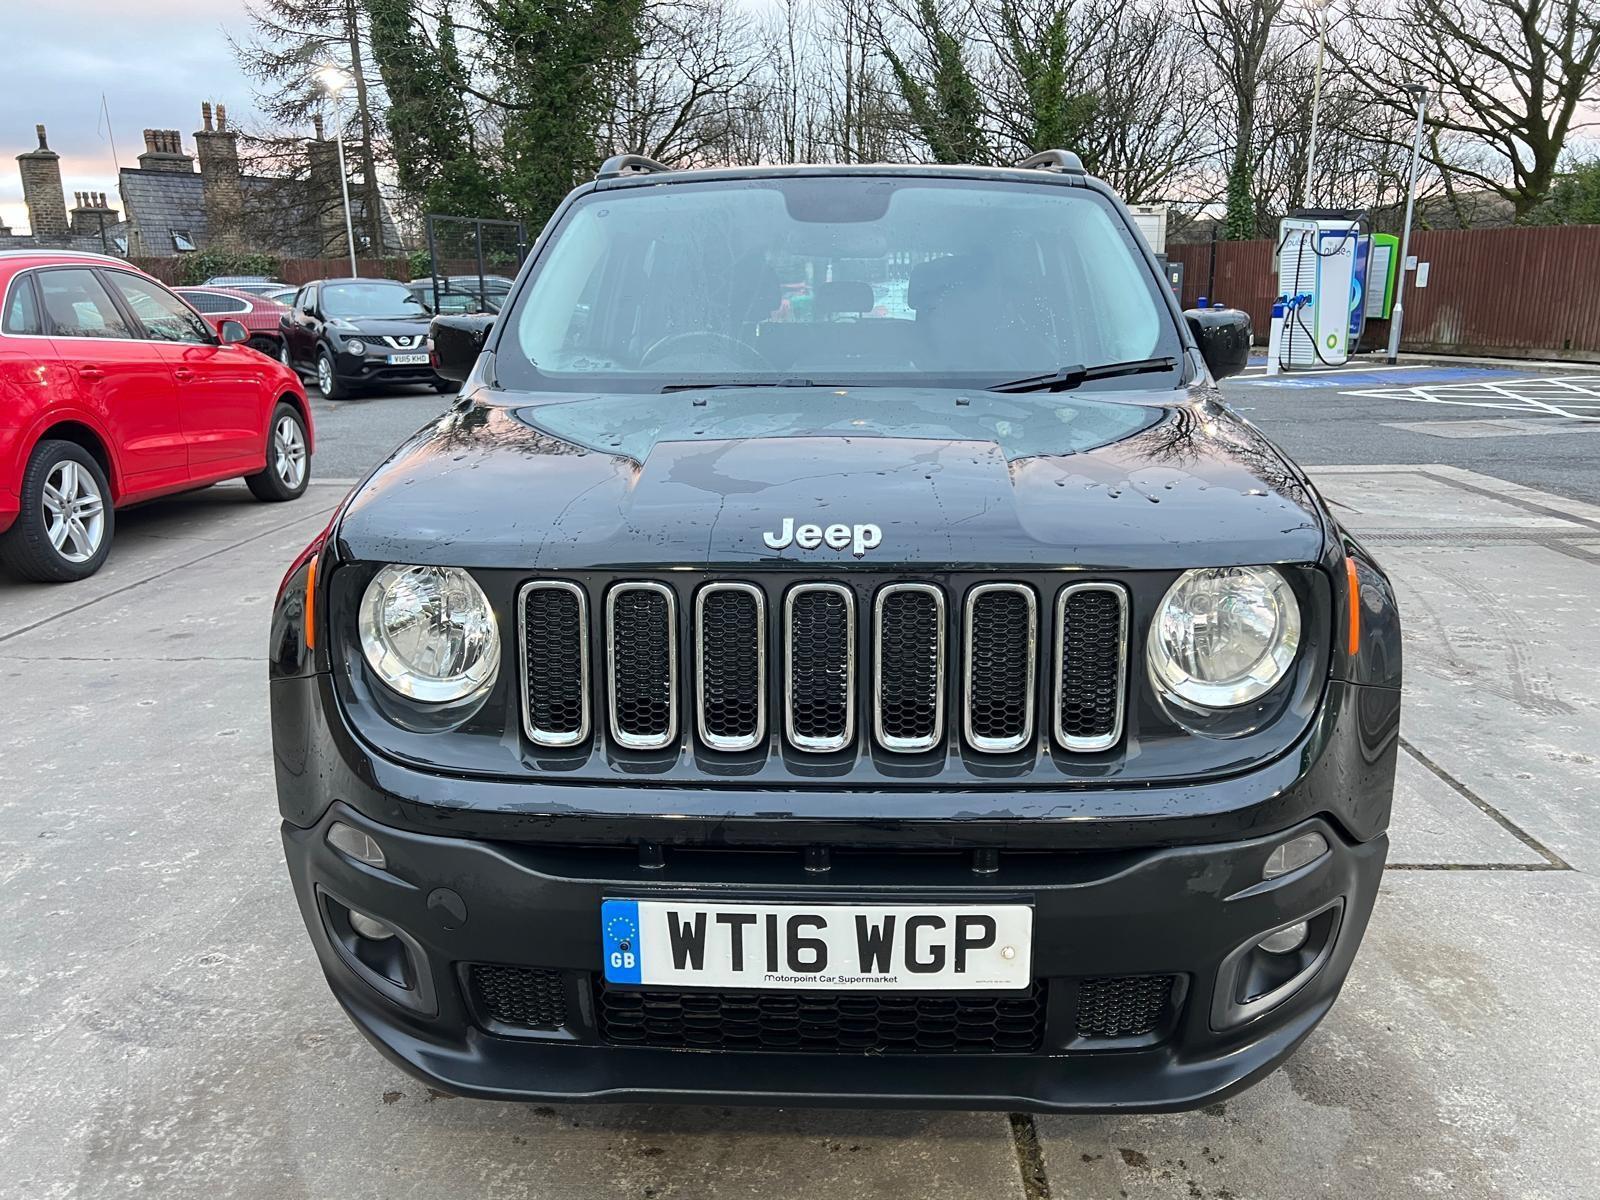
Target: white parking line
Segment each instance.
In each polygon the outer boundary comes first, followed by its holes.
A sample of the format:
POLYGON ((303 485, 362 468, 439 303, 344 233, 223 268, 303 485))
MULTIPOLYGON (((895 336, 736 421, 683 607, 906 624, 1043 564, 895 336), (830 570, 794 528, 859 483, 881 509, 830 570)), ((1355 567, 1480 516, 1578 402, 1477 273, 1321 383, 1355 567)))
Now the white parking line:
POLYGON ((1344 391, 1344 395, 1547 415, 1575 421, 1600 421, 1600 375, 1559 377, 1539 376, 1513 380, 1371 388, 1344 391))

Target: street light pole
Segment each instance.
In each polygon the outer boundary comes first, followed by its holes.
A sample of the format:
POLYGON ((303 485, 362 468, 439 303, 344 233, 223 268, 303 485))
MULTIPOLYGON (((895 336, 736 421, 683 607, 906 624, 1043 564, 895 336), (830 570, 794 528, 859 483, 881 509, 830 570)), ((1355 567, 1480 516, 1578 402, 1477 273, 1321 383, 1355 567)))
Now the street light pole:
POLYGON ((1303 192, 1305 206, 1310 207, 1313 203, 1312 193, 1319 126, 1320 106, 1320 95, 1324 66, 1327 22, 1326 15, 1328 0, 1309 0, 1317 27, 1317 58, 1315 70, 1305 178, 1303 192))
POLYGON ((1404 300, 1409 252, 1409 240, 1413 216, 1416 183, 1429 94, 1428 89, 1421 85, 1410 85, 1407 90, 1416 97, 1418 106, 1412 149, 1400 252, 1401 259, 1395 301, 1392 309, 1386 357, 1387 364, 1396 365, 1401 340, 1404 312, 1404 300))
POLYGON ((336 140, 338 163, 342 190, 345 222, 347 234, 347 245, 349 252, 351 274, 353 278, 359 276, 353 233, 353 224, 347 174, 346 169, 341 125, 336 130, 336 140))
POLYGON ((343 88, 349 84, 350 78, 347 72, 337 66, 329 65, 317 70, 317 80, 327 92, 335 107, 337 160, 341 186, 351 272, 353 278, 359 276, 353 232, 353 221, 342 133, 343 123, 338 114, 338 101, 343 88))

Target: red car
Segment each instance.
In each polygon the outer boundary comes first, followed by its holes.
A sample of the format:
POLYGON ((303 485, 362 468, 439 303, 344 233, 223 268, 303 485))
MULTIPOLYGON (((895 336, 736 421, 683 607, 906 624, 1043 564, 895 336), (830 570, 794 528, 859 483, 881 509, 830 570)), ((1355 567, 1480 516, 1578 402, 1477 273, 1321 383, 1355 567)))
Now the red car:
POLYGON ((220 334, 222 324, 227 320, 236 320, 245 327, 249 334, 245 344, 273 358, 279 358, 283 347, 282 320, 290 311, 288 307, 259 295, 240 290, 220 287, 178 287, 173 290, 183 298, 220 334))
POLYGON ((168 288, 120 260, 93 254, 32 250, 0 252, 0 563, 25 579, 66 581, 84 578, 102 566, 112 542, 115 508, 240 476, 259 499, 282 502, 303 495, 309 476, 313 424, 303 386, 293 371, 240 345, 249 334, 237 321, 223 321, 220 337, 168 288))

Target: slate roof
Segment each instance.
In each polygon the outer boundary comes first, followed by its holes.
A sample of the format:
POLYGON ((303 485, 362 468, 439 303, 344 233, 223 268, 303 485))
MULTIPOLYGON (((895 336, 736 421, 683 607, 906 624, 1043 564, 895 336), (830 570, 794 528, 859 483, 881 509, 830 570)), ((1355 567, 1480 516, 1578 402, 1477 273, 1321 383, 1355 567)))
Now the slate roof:
MULTIPOLYGON (((177 254, 171 230, 186 231, 200 250, 209 244, 209 231, 204 204, 202 176, 198 173, 157 171, 125 168, 120 171, 119 187, 128 219, 139 228, 143 244, 133 252, 157 257, 177 254)), ((316 208, 303 183, 273 177, 243 176, 241 181, 245 200, 246 241, 255 249, 296 257, 324 257, 329 251, 318 231, 316 208)), ((386 242, 396 248, 402 243, 386 204, 383 216, 386 242)))

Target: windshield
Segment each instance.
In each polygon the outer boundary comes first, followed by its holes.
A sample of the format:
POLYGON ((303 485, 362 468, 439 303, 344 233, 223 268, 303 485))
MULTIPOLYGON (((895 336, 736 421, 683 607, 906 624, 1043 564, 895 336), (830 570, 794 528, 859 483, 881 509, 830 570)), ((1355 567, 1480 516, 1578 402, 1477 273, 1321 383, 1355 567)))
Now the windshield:
MULTIPOLYGON (((1180 353, 1176 329, 1135 238, 1107 200, 1089 189, 1052 183, 834 176, 692 183, 596 191, 579 199, 562 220, 514 307, 497 350, 497 375, 506 387, 541 389, 645 391, 690 384, 759 383, 983 385, 1080 364, 1112 363, 1180 353)), ((1097 382, 1095 387, 1159 386, 1159 376, 1097 382)))
POLYGON ((415 295, 405 286, 393 283, 374 282, 370 283, 345 283, 324 285, 321 291, 321 302, 324 316, 328 318, 425 318, 429 311, 415 295))

